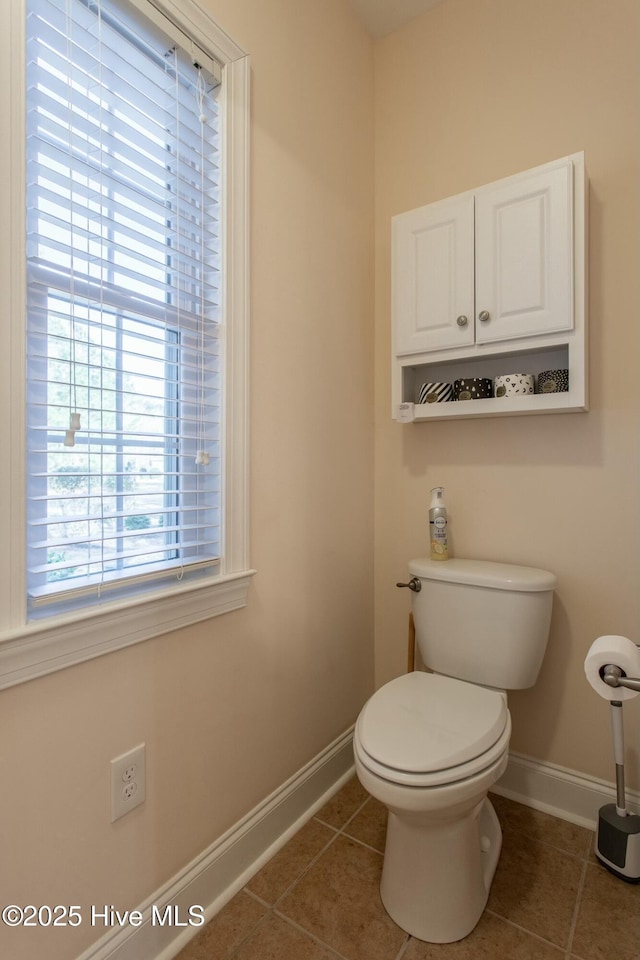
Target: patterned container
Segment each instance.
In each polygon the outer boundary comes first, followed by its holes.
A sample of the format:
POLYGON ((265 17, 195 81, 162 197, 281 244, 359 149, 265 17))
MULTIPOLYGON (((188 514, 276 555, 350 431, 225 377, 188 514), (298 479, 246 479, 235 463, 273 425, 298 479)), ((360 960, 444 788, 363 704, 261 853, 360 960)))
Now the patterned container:
POLYGON ((537 380, 537 393, 541 394, 557 392, 568 392, 569 386, 569 369, 546 370, 539 374, 537 380))
POLYGON ((459 401, 489 398, 493 396, 493 389, 492 380, 488 378, 467 378, 454 381, 454 399, 459 401))
POLYGON ((418 403, 422 404, 427 403, 434 403, 447 402, 453 400, 453 388, 451 383, 439 382, 433 382, 431 383, 423 383, 420 388, 419 393, 418 403))
POLYGON ((504 397, 520 395, 534 394, 534 376, 530 374, 517 373, 498 376, 494 381, 494 391, 495 397, 504 397))

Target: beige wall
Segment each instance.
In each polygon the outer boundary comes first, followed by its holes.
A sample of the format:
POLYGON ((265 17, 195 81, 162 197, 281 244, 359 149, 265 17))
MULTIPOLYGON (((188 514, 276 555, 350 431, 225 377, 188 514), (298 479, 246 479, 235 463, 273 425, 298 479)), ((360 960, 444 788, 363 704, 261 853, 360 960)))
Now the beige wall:
MULTIPOLYGON (((405 575, 407 558, 426 555, 428 490, 437 483, 445 486, 454 555, 510 561, 546 567, 559 576, 548 652, 536 688, 509 696, 514 723, 513 750, 609 781, 613 779, 608 707, 585 682, 582 663, 590 643, 602 633, 617 633, 638 639, 638 448, 639 429, 638 164, 639 105, 638 6, 634 0, 449 0, 376 45, 376 660, 378 685, 406 668, 407 591, 396 591, 394 583, 405 575), (583 149, 590 178, 590 226, 591 408, 590 413, 400 425, 390 421, 389 224, 391 215, 457 193, 583 149)), ((638 788, 637 699, 626 711, 630 784, 638 788)))
MULTIPOLYGON (((131 910, 350 726, 373 683, 373 410, 373 47, 342 0, 207 0, 211 12, 252 58, 252 110, 251 563, 258 571, 251 586, 248 608, 0 693, 0 900, 13 903, 110 904, 131 910), (115 825, 110 824, 109 760, 143 740, 147 743, 147 801, 115 825)), ((69 960, 99 934, 86 923, 77 930, 0 932, 0 954, 13 960, 69 960)))

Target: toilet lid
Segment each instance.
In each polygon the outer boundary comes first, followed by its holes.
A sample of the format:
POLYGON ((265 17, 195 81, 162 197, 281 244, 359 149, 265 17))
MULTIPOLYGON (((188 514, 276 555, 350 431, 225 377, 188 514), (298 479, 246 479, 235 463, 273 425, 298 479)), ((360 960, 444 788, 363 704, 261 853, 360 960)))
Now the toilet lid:
POLYGON ((503 734, 508 723, 508 712, 505 699, 500 693, 447 677, 416 671, 389 682, 372 696, 363 709, 358 721, 358 733, 361 745, 369 756, 387 767, 413 774, 432 773, 463 764, 475 759, 493 746, 503 734))

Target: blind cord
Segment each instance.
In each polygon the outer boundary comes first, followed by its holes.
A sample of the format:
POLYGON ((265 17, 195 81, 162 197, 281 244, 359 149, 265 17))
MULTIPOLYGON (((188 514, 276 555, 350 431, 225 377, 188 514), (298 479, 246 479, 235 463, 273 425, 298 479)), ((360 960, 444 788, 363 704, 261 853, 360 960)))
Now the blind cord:
MULTIPOLYGON (((173 57, 176 91, 175 101, 176 105, 175 160, 175 232, 176 264, 175 268, 176 282, 176 308, 177 330, 177 354, 178 370, 181 366, 183 346, 182 342, 181 319, 180 261, 179 251, 180 247, 180 187, 179 183, 180 175, 179 146, 180 116, 180 102, 178 50, 174 45, 173 50, 173 57)), ((178 543, 178 556, 180 560, 180 565, 176 573, 176 580, 181 581, 184 575, 184 566, 182 562, 182 551, 178 543)), ((178 464, 183 454, 183 440, 179 426, 180 434, 177 439, 177 448, 178 464)), ((179 418, 178 424, 182 423, 179 418)))
MULTIPOLYGON (((101 532, 100 545, 100 577, 97 587, 97 599, 101 600, 105 574, 105 509, 104 496, 105 474, 104 415, 104 285, 105 266, 103 262, 105 242, 105 218, 100 216, 100 242, 101 250, 99 315, 100 319, 99 335, 100 339, 99 392, 101 400, 100 407, 100 525, 101 532)), ((99 64, 99 129, 104 130, 103 108, 104 104, 103 65, 102 3, 98 0, 97 8, 99 64)), ((99 184, 100 204, 104 203, 105 194, 104 173, 105 166, 104 155, 104 139, 101 135, 99 151, 100 173, 99 184)), ((89 384, 90 335, 87 329, 87 347, 88 375, 87 390, 89 395, 90 382, 89 384)), ((89 432, 89 445, 91 442, 91 432, 89 432)))
POLYGON ((193 62, 197 72, 196 94, 199 112, 200 130, 200 175, 201 181, 200 204, 200 300, 199 335, 200 345, 198 361, 198 385, 199 391, 198 400, 197 423, 198 447, 196 458, 196 465, 208 466, 210 462, 210 456, 206 449, 205 416, 205 386, 206 366, 205 343, 205 243, 204 239, 205 227, 205 179, 204 174, 205 152, 205 138, 204 134, 207 118, 204 111, 205 83, 201 68, 195 60, 193 62))
MULTIPOLYGON (((75 229, 74 224, 74 191, 73 168, 73 119, 71 106, 73 102, 73 85, 71 68, 69 69, 67 82, 70 119, 69 124, 68 147, 69 175, 69 220, 70 242, 69 315, 70 326, 69 363, 69 426, 65 433, 63 444, 67 447, 75 447, 75 433, 81 427, 80 416, 77 410, 77 387, 75 307, 74 274, 75 267, 74 258, 75 229)), ((67 57, 70 65, 72 62, 72 19, 70 5, 70 0, 66 1, 65 11, 67 35, 67 57)))

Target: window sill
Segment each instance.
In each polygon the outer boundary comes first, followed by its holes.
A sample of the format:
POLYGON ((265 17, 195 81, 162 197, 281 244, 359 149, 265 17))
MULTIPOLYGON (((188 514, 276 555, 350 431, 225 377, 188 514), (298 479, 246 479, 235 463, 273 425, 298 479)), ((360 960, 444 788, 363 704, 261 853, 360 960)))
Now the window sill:
POLYGON ((41 621, 0 635, 0 689, 10 687, 66 668, 172 631, 246 606, 248 590, 254 569, 217 578, 214 583, 202 583, 174 587, 136 601, 107 603, 99 610, 94 609, 74 616, 51 618, 45 623, 41 621))

